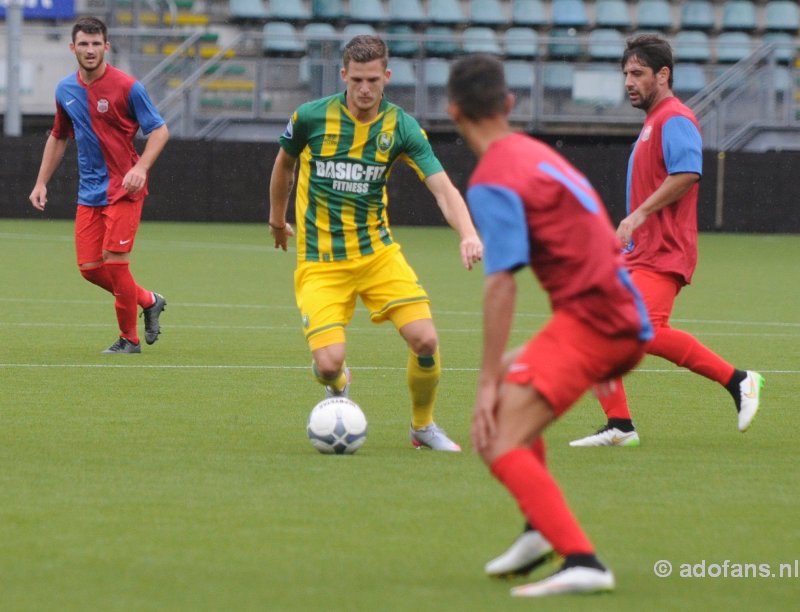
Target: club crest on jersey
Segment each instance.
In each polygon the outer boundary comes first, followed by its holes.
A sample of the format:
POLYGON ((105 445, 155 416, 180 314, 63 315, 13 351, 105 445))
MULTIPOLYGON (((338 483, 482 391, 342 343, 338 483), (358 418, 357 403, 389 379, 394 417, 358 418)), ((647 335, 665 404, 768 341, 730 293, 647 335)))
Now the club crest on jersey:
POLYGON ((652 131, 652 125, 647 125, 644 129, 642 133, 642 141, 646 141, 650 138, 652 131))
POLYGON ((389 132, 382 132, 376 137, 377 143, 377 147, 380 153, 385 154, 392 148, 394 140, 393 134, 389 132))
POLYGON ((106 113, 109 109, 109 103, 107 99, 99 99, 97 105, 97 111, 101 113, 106 113))

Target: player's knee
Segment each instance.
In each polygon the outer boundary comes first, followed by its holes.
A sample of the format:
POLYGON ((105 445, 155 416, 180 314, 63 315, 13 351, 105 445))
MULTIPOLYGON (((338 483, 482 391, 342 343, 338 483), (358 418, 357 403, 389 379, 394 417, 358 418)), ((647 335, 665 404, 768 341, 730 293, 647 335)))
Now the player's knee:
POLYGON ((324 379, 330 380, 336 378, 339 374, 343 366, 344 359, 332 354, 315 355, 315 366, 317 374, 324 379))
POLYGON ((434 355, 438 347, 438 340, 435 334, 436 333, 410 339, 409 342, 409 347, 412 352, 417 355, 428 356, 434 355))

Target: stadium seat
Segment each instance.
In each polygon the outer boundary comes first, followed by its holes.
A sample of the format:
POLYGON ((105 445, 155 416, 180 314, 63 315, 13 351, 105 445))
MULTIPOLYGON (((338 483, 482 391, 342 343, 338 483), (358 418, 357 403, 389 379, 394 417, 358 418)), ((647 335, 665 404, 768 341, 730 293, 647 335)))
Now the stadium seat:
POLYGON ((542 0, 512 0, 512 23, 516 25, 523 26, 539 27, 547 25, 549 21, 543 5, 542 0))
POLYGON ((391 59, 388 67, 391 69, 391 76, 389 86, 399 88, 407 88, 416 87, 417 83, 417 78, 415 72, 414 64, 412 60, 400 58, 391 59))
POLYGON ((352 38, 358 35, 376 35, 377 32, 373 25, 362 23, 349 23, 342 28, 342 34, 341 49, 343 49, 352 38))
POLYGON ((768 32, 762 35, 761 40, 764 43, 769 43, 775 46, 775 58, 777 62, 789 64, 794 61, 797 54, 797 47, 794 38, 791 34, 784 32, 768 32))
POLYGON ((229 9, 232 21, 244 21, 265 20, 269 17, 262 0, 229 0, 229 9))
POLYGON ((512 26, 505 32, 504 41, 505 54, 510 58, 535 58, 538 54, 538 33, 532 27, 512 26))
POLYGON ((764 11, 764 22, 765 30, 770 31, 789 31, 796 34, 800 25, 800 10, 797 3, 790 1, 774 0, 766 3, 764 11))
POLYGON ((443 26, 431 26, 425 29, 425 37, 424 46, 427 55, 443 57, 450 57, 460 52, 461 48, 458 40, 454 32, 451 28, 443 26))
POLYGON ((475 25, 489 25, 496 26, 507 23, 507 19, 504 13, 500 0, 470 0, 470 22, 475 25))
POLYGON ((552 59, 560 60, 578 58, 584 54, 581 38, 572 28, 555 28, 549 32, 548 56, 552 59))
POLYGON ((543 85, 546 90, 572 90, 574 73, 574 67, 571 63, 563 62, 554 62, 545 64, 543 79, 543 85))
POLYGON ((428 19, 431 23, 438 24, 445 24, 454 25, 467 23, 467 19, 462 10, 460 0, 429 0, 428 5, 428 19))
POLYGON ((673 20, 670 6, 668 0, 641 0, 638 7, 637 26, 641 29, 668 30, 673 27, 673 20))
POLYGON ((704 68, 696 64, 682 63, 676 65, 673 76, 673 92, 679 95, 682 94, 690 96, 696 93, 705 87, 706 83, 706 77, 704 68))
POLYGON ((751 38, 747 33, 735 31, 733 32, 721 32, 717 38, 717 61, 724 63, 735 63, 747 57, 753 50, 751 38))
POLYGON ((426 17, 420 0, 389 0, 388 11, 388 19, 390 23, 397 24, 418 24, 426 22, 426 17))
POLYGON ((755 31, 757 27, 756 9, 754 3, 748 0, 728 0, 723 6, 722 19, 721 26, 724 31, 755 31))
POLYGON ((682 4, 681 15, 681 28, 685 30, 692 29, 710 31, 714 29, 715 25, 714 10, 712 4, 709 0, 687 0, 682 4))
POLYGON ((385 39, 389 48, 390 56, 409 57, 416 55, 419 50, 418 35, 411 26, 403 24, 390 25, 387 29, 385 39))
POLYGON ((299 57, 305 53, 305 45, 299 39, 295 28, 290 22, 284 22, 270 21, 264 25, 262 33, 262 49, 265 54, 269 55, 290 56, 299 57))
POLYGON ((523 61, 509 61, 504 63, 504 67, 505 75, 508 87, 512 90, 527 90, 529 93, 532 89, 534 84, 534 73, 532 63, 523 61))
POLYGON ((625 91, 624 84, 624 76, 616 64, 597 64, 582 68, 576 69, 573 77, 572 100, 579 105, 601 108, 620 106, 624 100, 625 91))
POLYGON ((311 15, 310 11, 305 4, 296 0, 269 0, 269 18, 274 20, 283 21, 306 21, 310 19, 311 15))
POLYGON ((369 23, 381 23, 386 21, 387 17, 381 0, 349 0, 349 20, 354 22, 369 23))
POLYGON ((627 2, 624 0, 597 0, 596 7, 595 25, 598 27, 606 27, 624 29, 632 28, 632 24, 627 2))
POLYGON ((591 59, 596 60, 620 60, 623 54, 625 47, 624 37, 618 30, 610 28, 596 28, 588 34, 588 52, 591 59))
POLYGON ((675 39, 674 48, 676 57, 679 61, 700 62, 707 62, 711 60, 711 55, 709 39, 707 33, 697 30, 682 30, 676 34, 675 39))
POLYGON ((312 18, 321 21, 339 21, 346 18, 342 0, 312 0, 311 7, 312 18))
POLYGON ((332 24, 325 22, 311 22, 304 26, 302 32, 306 47, 308 53, 316 57, 321 57, 325 55, 324 50, 328 49, 332 50, 338 47, 338 41, 336 40, 337 32, 335 28, 332 24))
POLYGON ((449 78, 449 64, 447 60, 440 58, 430 58, 423 61, 423 80, 427 87, 442 88, 446 86, 449 78))
POLYGON ((551 6, 552 10, 552 22, 555 27, 568 27, 581 28, 589 25, 586 8, 582 0, 552 0, 551 6))
POLYGON ((494 30, 488 27, 482 26, 471 26, 464 29, 462 36, 463 46, 463 51, 467 53, 487 53, 501 56, 502 52, 494 30))

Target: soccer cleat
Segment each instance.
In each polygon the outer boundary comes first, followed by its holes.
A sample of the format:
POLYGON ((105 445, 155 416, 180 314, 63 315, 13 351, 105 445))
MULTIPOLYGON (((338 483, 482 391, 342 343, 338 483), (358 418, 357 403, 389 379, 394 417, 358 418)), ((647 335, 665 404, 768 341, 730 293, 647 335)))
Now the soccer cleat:
POLYGON ((640 444, 640 440, 636 431, 624 432, 616 428, 606 425, 600 429, 594 434, 581 439, 575 440, 568 443, 573 447, 596 447, 607 446, 630 447, 638 447, 640 444))
POLYGON ((738 420, 738 425, 740 432, 746 432, 751 425, 759 409, 761 389, 763 388, 765 382, 763 376, 755 372, 747 371, 747 377, 739 384, 740 396, 738 420))
POLYGON ((141 347, 140 343, 134 343, 123 337, 119 337, 116 342, 107 349, 101 352, 104 354, 120 354, 141 353, 141 347))
POLYGON ((416 449, 427 448, 438 451, 460 452, 461 448, 458 444, 451 440, 443 430, 438 427, 434 422, 425 427, 418 429, 410 428, 410 435, 412 444, 416 449))
POLYGON ((566 594, 583 594, 609 592, 613 590, 615 586, 614 574, 608 569, 602 570, 591 567, 579 566, 574 566, 559 571, 547 578, 540 581, 516 587, 511 590, 511 595, 515 597, 537 597, 566 594))
POLYGON ((151 345, 157 341, 160 333, 160 328, 159 319, 160 315, 167 305, 165 298, 159 294, 152 292, 155 300, 152 306, 143 310, 140 316, 143 316, 145 328, 145 340, 148 345, 151 345))
POLYGON ((329 385, 325 385, 326 398, 337 397, 349 397, 349 388, 351 383, 352 377, 351 373, 348 367, 345 367, 344 371, 346 378, 346 383, 342 390, 337 391, 329 385))
POLYGON ((538 531, 526 529, 504 553, 486 564, 485 571, 488 576, 499 578, 506 578, 526 575, 534 569, 545 562, 554 555, 552 546, 538 531))

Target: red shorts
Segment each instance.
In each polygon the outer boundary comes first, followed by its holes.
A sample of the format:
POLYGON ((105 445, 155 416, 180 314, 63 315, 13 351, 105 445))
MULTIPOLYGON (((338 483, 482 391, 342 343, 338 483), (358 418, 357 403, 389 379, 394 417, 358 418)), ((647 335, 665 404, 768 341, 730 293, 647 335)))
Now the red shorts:
POLYGON ((632 270, 630 275, 633 282, 640 292, 649 314, 654 329, 668 325, 675 300, 683 285, 673 275, 644 270, 632 270))
POLYGON ((132 250, 142 214, 143 198, 135 201, 121 200, 111 205, 94 207, 79 204, 77 207, 75 229, 75 240, 78 265, 103 261, 103 251, 127 253, 132 250))
POLYGON ((634 367, 645 354, 645 343, 633 337, 609 337, 599 333, 595 329, 568 313, 558 311, 539 333, 530 340, 509 368, 504 381, 509 383, 533 386, 550 404, 556 416, 561 415, 594 385, 622 375, 634 367))

